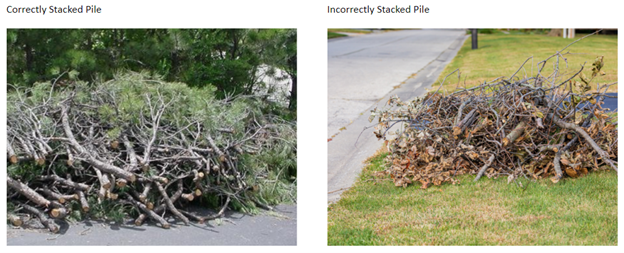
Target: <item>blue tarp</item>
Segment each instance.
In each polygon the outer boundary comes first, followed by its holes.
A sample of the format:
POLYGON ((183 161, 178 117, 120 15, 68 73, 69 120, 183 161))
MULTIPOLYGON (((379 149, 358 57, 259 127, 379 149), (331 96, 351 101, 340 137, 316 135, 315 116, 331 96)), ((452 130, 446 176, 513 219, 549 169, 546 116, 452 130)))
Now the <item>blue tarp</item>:
MULTIPOLYGON (((612 111, 615 111, 617 108, 617 98, 612 98, 606 97, 604 100, 604 104, 601 106, 604 108, 609 108, 611 112, 612 111)), ((617 96, 617 93, 607 93, 607 95, 613 96, 617 96)))

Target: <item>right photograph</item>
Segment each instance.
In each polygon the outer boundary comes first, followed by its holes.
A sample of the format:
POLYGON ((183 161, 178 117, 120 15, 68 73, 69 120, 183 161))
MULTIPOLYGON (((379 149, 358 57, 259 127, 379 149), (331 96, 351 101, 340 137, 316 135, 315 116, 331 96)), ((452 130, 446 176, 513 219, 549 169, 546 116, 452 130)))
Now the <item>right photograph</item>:
POLYGON ((545 28, 541 29, 497 28, 439 29, 329 28, 328 36, 328 245, 618 245, 618 93, 618 30, 611 28, 545 28))

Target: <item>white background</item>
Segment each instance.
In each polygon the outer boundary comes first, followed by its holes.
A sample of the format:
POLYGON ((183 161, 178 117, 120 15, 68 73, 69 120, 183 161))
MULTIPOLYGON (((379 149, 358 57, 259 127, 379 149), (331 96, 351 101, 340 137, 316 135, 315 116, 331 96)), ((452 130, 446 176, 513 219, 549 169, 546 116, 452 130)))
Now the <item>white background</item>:
MULTIPOLYGON (((616 251, 618 247, 604 247, 599 249, 550 247, 532 248, 509 247, 505 248, 487 247, 454 248, 448 247, 431 248, 395 247, 391 248, 359 247, 327 247, 327 144, 326 140, 327 112, 327 28, 367 27, 372 28, 456 28, 460 27, 497 28, 557 28, 566 27, 589 28, 597 27, 610 28, 621 28, 624 20, 624 11, 616 1, 533 1, 529 0, 519 1, 341 1, 192 1, 179 0, 173 1, 69 1, 45 0, 33 1, 3 0, 0 6, 0 53, 0 78, 2 85, 6 87, 6 28, 298 28, 298 73, 299 77, 298 124, 298 247, 231 247, 183 249, 176 249, 169 247, 152 247, 145 249, 126 247, 118 249, 125 251, 171 252, 179 250, 231 252, 314 252, 318 250, 325 252, 373 252, 384 251, 401 252, 426 250, 473 251, 551 251, 576 251, 585 250, 616 251), (430 14, 327 14, 327 5, 334 7, 389 6, 425 5, 430 8, 430 14), (52 4, 59 6, 97 5, 102 8, 102 14, 8 14, 5 8, 9 5, 24 7, 47 6, 52 4)), ((6 148, 6 89, 2 87, 0 118, 1 146, 6 148)), ((0 171, 0 219, 6 216, 6 166, 0 171)), ((58 247, 51 250, 104 252, 109 249, 86 247, 58 247)), ((51 249, 40 248, 9 247, 9 252, 44 252, 51 249)), ((0 247, 6 248, 6 222, 0 222, 0 247)), ((622 61, 620 56, 618 72, 622 72, 622 61)), ((2 160, 6 160, 6 152, 0 152, 2 160)))

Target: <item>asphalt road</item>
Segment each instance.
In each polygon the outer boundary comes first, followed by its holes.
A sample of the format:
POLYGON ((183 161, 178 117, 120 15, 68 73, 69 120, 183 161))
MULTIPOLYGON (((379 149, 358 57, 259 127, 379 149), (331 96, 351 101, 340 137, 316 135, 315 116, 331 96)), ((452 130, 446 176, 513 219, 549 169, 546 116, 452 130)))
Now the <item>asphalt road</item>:
POLYGON ((273 211, 254 216, 250 216, 239 213, 230 212, 226 214, 226 219, 220 222, 212 221, 206 224, 194 224, 187 226, 179 224, 169 229, 164 229, 151 225, 145 225, 141 226, 108 224, 94 221, 61 226, 61 234, 52 234, 44 230, 13 228, 7 227, 7 245, 14 245, 297 245, 297 205, 280 205, 273 211))
POLYGON ((466 38, 465 30, 410 30, 371 34, 328 41, 328 202, 337 202, 341 193, 352 185, 363 166, 363 161, 381 147, 382 141, 378 141, 372 133, 372 128, 363 131, 364 127, 371 125, 368 120, 370 110, 379 104, 383 105, 392 96, 397 95, 404 101, 424 94, 445 67, 454 57, 466 38))

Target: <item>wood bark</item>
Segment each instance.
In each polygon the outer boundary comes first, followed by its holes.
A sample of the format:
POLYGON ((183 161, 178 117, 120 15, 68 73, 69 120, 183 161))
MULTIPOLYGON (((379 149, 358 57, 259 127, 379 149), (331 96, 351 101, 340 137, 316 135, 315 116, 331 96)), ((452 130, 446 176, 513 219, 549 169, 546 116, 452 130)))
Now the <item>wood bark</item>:
POLYGON ((479 171, 474 181, 475 182, 479 180, 480 178, 484 173, 487 169, 492 163, 494 160, 495 156, 496 155, 492 154, 484 165, 479 171))
POLYGON ((77 191, 77 195, 78 194, 81 206, 83 212, 89 212, 90 208, 89 204, 88 203, 87 199, 83 191, 77 191))
POLYGON ((19 216, 15 215, 8 213, 10 214, 7 214, 9 220, 13 226, 17 226, 18 227, 22 225, 23 223, 23 221, 19 216))
POLYGON ((62 114, 61 118, 64 131, 65 134, 68 139, 71 146, 75 149, 81 154, 87 156, 84 158, 79 158, 85 161, 92 165, 96 168, 101 170, 115 175, 130 181, 130 182, 134 182, 136 180, 136 176, 132 173, 124 170, 120 168, 113 165, 108 164, 98 160, 91 154, 94 152, 89 152, 88 150, 78 143, 74 136, 70 127, 67 111, 69 110, 64 106, 62 108, 62 114))
POLYGON ((11 147, 10 142, 7 142, 7 150, 9 159, 12 164, 14 164, 18 162, 18 158, 13 148, 11 147))
POLYGON ((38 193, 37 192, 26 185, 9 177, 7 177, 7 185, 15 190, 19 193, 38 205, 47 207, 49 206, 51 202, 38 193))
POLYGON ((515 128, 502 140, 502 143, 504 147, 507 146, 512 143, 519 137, 521 136, 527 126, 525 122, 523 121, 521 121, 521 122, 517 124, 515 128))
POLYGON ((55 192, 47 188, 41 188, 40 190, 47 196, 51 199, 57 200, 59 203, 64 204, 67 200, 78 199, 78 196, 75 194, 72 195, 62 194, 55 192))
POLYGON ((477 110, 476 109, 472 109, 464 118, 464 119, 459 122, 454 128, 453 126, 453 135, 457 136, 463 133, 467 127, 468 127, 473 124, 476 119, 477 114, 477 110))
POLYGON ((613 162, 609 157, 608 153, 601 149, 586 131, 579 126, 575 124, 562 121, 552 114, 549 114, 549 117, 554 123, 563 128, 569 129, 574 131, 586 140, 590 145, 601 157, 607 163, 617 172, 617 168, 613 162))
POLYGON ((135 171, 140 170, 139 166, 138 165, 138 161, 137 156, 134 150, 134 147, 126 135, 123 135, 122 138, 123 143, 129 158, 130 162, 129 166, 126 167, 126 170, 131 171, 135 171))
POLYGON ((90 186, 86 184, 82 183, 73 182, 72 180, 59 177, 58 175, 52 174, 50 175, 37 177, 41 180, 47 180, 54 181, 78 190, 87 191, 90 189, 90 186))
POLYGON ((99 169, 94 168, 94 172, 95 171, 99 181, 101 187, 107 190, 108 189, 111 187, 111 184, 109 179, 107 175, 102 173, 101 172, 99 169))
POLYGON ((171 212, 177 217, 183 221, 185 225, 189 225, 189 221, 187 217, 186 217, 181 213, 180 213, 171 200, 167 194, 164 188, 159 182, 155 182, 155 186, 156 185, 159 192, 161 193, 163 200, 167 206, 170 212, 171 212))
MULTIPOLYGON (((130 203, 136 206, 148 216, 156 221, 161 224, 162 228, 169 229, 171 225, 163 218, 150 209, 148 209, 146 205, 140 202, 135 200, 129 195, 126 196, 129 198, 127 198, 130 203)), ((140 224, 141 223, 137 224, 140 225, 140 224)))
POLYGON ((32 206, 25 204, 21 204, 21 207, 25 210, 37 216, 43 225, 48 228, 50 232, 55 233, 59 232, 59 227, 55 224, 53 220, 48 219, 48 218, 45 213, 42 212, 36 208, 32 206))

